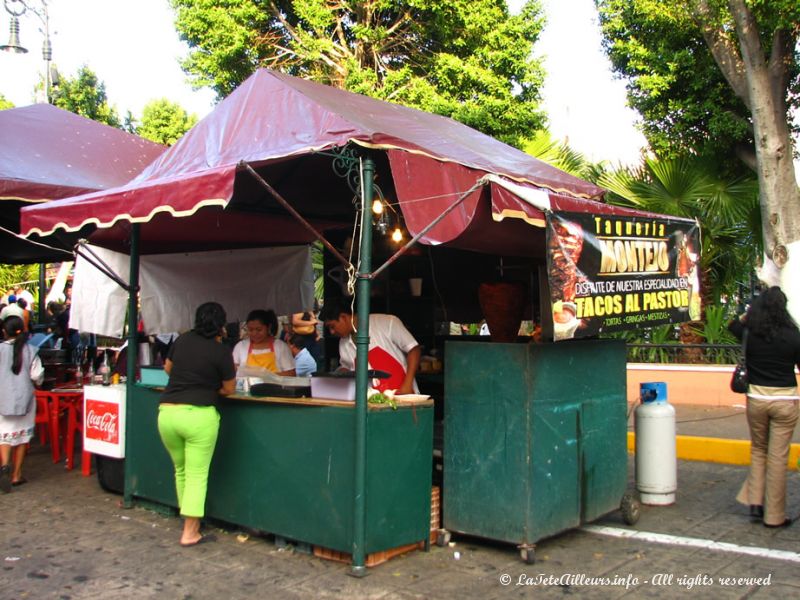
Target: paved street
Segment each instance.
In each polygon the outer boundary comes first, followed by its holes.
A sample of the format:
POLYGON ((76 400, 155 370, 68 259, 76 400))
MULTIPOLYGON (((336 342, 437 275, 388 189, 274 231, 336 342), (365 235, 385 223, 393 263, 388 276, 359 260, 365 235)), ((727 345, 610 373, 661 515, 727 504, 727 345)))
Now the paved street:
MULTIPOLYGON (((747 468, 700 462, 680 461, 678 502, 672 507, 643 507, 642 519, 633 527, 624 526, 618 511, 579 530, 569 531, 538 543, 535 565, 524 565, 513 546, 453 535, 454 545, 445 548, 433 547, 429 553, 414 552, 369 570, 369 575, 361 580, 348 576, 349 567, 288 549, 279 549, 271 538, 211 527, 219 541, 189 549, 178 547, 180 520, 139 507, 126 510, 119 507, 120 497, 101 490, 95 477, 83 478, 78 469, 70 472, 50 461, 49 453, 34 441, 26 472, 29 483, 0 498, 0 599, 79 599, 332 598, 420 599, 435 598, 560 598, 578 593, 581 598, 681 598, 700 589, 700 597, 729 598, 788 598, 800 596, 800 523, 785 529, 769 529, 752 521, 733 499, 747 468), (636 531, 648 538, 617 537, 636 531)), ((800 473, 789 473, 789 505, 792 518, 800 515, 800 473)))

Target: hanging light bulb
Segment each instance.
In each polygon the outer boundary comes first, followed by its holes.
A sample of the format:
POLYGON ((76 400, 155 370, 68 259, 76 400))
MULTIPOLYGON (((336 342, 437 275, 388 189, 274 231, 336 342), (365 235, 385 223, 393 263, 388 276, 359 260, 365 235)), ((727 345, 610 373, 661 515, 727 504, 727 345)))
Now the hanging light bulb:
POLYGON ((384 206, 382 201, 378 198, 376 198, 373 202, 372 206, 372 210, 375 215, 381 215, 384 211, 384 206))
POLYGON ((383 235, 385 235, 389 227, 389 220, 388 215, 384 212, 382 212, 376 224, 377 230, 383 235))
POLYGON ((402 231, 401 230, 399 226, 397 226, 394 230, 391 235, 391 239, 395 242, 398 243, 402 241, 403 237, 402 231))

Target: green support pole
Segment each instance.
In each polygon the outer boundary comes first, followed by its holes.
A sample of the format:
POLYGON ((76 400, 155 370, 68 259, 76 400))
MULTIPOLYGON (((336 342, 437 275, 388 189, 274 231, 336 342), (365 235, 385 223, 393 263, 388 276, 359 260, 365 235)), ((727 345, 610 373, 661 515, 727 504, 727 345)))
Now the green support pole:
POLYGON ((41 325, 46 322, 45 315, 45 300, 47 291, 46 288, 46 263, 40 263, 39 266, 38 287, 37 318, 37 323, 41 325))
MULTIPOLYGON (((131 422, 131 404, 136 377, 138 346, 137 341, 138 317, 139 265, 139 251, 140 225, 135 223, 131 227, 130 246, 129 279, 128 319, 127 369, 126 390, 126 423, 131 422)), ((124 486, 123 505, 128 508, 132 506, 131 472, 126 464, 124 480, 124 486)), ((128 456, 128 447, 131 436, 126 435, 126 456, 128 456)))
POLYGON ((357 300, 356 367, 356 395, 354 416, 355 420, 355 450, 353 544, 351 575, 362 577, 366 574, 365 560, 366 488, 366 443, 369 331, 371 255, 372 249, 372 221, 370 207, 373 190, 374 164, 371 158, 365 158, 362 163, 361 178, 364 202, 361 207, 362 211, 361 241, 356 290, 357 300))

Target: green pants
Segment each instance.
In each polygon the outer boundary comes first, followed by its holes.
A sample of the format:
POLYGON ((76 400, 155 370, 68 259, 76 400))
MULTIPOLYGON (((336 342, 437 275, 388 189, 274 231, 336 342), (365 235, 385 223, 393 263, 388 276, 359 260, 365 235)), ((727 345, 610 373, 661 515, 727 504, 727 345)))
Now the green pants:
POLYGON ((183 404, 167 405, 159 406, 158 427, 161 439, 171 458, 175 468, 175 477, 177 497, 180 514, 185 517, 203 517, 205 513, 205 503, 209 470, 218 434, 220 417, 216 408, 212 406, 196 406, 183 404))

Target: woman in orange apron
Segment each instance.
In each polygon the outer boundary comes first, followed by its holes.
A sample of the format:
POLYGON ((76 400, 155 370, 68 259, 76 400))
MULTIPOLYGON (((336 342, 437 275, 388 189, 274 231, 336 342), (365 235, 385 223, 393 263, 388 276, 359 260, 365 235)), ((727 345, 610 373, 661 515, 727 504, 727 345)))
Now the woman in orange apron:
POLYGON ((275 337, 278 327, 277 318, 273 310, 254 310, 247 316, 246 325, 248 339, 242 340, 234 347, 233 354, 234 362, 237 366, 242 365, 261 368, 280 375, 294 375, 294 360, 287 344, 275 337))

